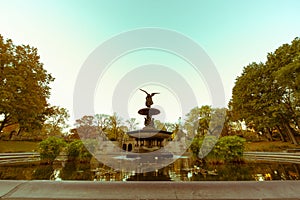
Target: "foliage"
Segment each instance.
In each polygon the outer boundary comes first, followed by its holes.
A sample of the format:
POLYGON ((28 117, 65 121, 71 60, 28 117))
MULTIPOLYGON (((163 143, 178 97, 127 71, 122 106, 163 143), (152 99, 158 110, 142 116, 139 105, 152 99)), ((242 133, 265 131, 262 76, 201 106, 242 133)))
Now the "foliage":
POLYGON ((154 126, 156 129, 166 131, 167 130, 164 123, 159 120, 154 120, 154 126))
POLYGON ((299 134, 300 112, 300 86, 300 38, 295 38, 291 44, 285 44, 281 46, 273 53, 268 54, 266 63, 252 63, 245 67, 241 76, 238 77, 234 86, 232 95, 232 99, 229 105, 232 114, 231 116, 233 121, 241 120, 245 120, 247 124, 252 124, 253 128, 258 132, 260 131, 266 135, 272 140, 272 131, 277 130, 282 135, 281 139, 284 140, 283 134, 287 134, 287 138, 289 138, 292 143, 297 144, 294 134, 299 134))
POLYGON ((113 115, 109 117, 109 123, 108 128, 106 132, 108 138, 113 141, 122 141, 125 134, 125 126, 124 128, 122 120, 115 112, 113 115))
POLYGON ((65 141, 63 139, 55 137, 50 137, 46 139, 39 143, 39 151, 41 159, 42 160, 49 162, 52 162, 58 156, 60 152, 66 145, 65 141))
POLYGON ((218 141, 213 150, 213 152, 217 158, 222 159, 226 162, 235 161, 239 160, 242 158, 244 150, 244 144, 246 140, 238 136, 227 136, 225 137, 221 137, 218 141))
POLYGON ((243 155, 245 139, 242 138, 237 136, 228 136, 222 137, 217 141, 216 142, 217 138, 213 136, 210 136, 206 137, 195 137, 190 147, 191 151, 192 151, 194 156, 198 156, 202 154, 204 155, 208 154, 204 159, 208 160, 213 159, 215 159, 221 161, 228 162, 237 161, 241 159, 243 155), (206 151, 211 150, 209 153, 206 151), (212 148, 210 147, 215 146, 212 148))
POLYGON ((214 136, 208 136, 204 137, 202 136, 200 137, 195 137, 191 144, 190 148, 194 155, 199 157, 203 157, 207 155, 212 149, 216 142, 217 142, 217 138, 214 136))
POLYGON ((75 124, 76 128, 76 132, 74 129, 73 131, 77 133, 80 137, 81 138, 85 139, 86 138, 93 138, 97 137, 97 135, 101 133, 101 129, 97 126, 95 119, 93 116, 83 116, 81 119, 77 119, 75 124))
POLYGON ((137 127, 139 124, 136 119, 137 118, 131 118, 125 121, 128 126, 128 130, 131 131, 137 130, 137 127))
POLYGON ((74 141, 69 144, 68 144, 67 148, 67 152, 68 154, 69 160, 75 160, 84 161, 88 160, 89 161, 92 156, 88 150, 86 148, 81 140, 74 140, 74 141))
POLYGON ((42 131, 48 136, 59 136, 63 135, 63 133, 64 129, 68 128, 67 121, 70 116, 67 110, 67 109, 55 106, 53 106, 47 109, 49 114, 46 119, 45 123, 44 123, 42 131))
POLYGON ((191 150, 194 156, 198 156, 200 151, 200 149, 202 145, 203 141, 203 137, 199 138, 201 137, 198 137, 194 138, 190 146, 190 150, 191 150))
POLYGON ((99 136, 100 135, 104 136, 110 140, 115 141, 120 141, 124 140, 126 136, 125 133, 128 129, 127 127, 123 125, 123 122, 121 118, 115 113, 111 116, 108 115, 98 114, 94 116, 84 116, 80 119, 77 119, 75 124, 77 132, 80 136, 80 138, 85 139, 90 138, 95 138, 99 136))
POLYGON ((256 132, 250 131, 244 130, 246 131, 241 131, 242 133, 242 137, 246 139, 246 141, 254 142, 261 141, 261 140, 258 133, 256 132))
POLYGON ((205 136, 206 134, 213 135, 219 135, 222 131, 224 124, 226 116, 226 109, 224 108, 212 108, 209 106, 205 105, 205 106, 193 108, 186 116, 187 117, 184 124, 184 127, 190 137, 199 136, 205 136))
POLYGON ((47 116, 48 99, 50 94, 50 90, 49 83, 55 79, 44 69, 36 48, 31 47, 28 45, 14 45, 11 39, 4 40, 4 39, 0 34, 0 95, 1 93, 0 102, 0 131, 7 126, 18 123, 21 129, 29 130, 36 128, 40 128, 45 120, 45 116, 47 116))

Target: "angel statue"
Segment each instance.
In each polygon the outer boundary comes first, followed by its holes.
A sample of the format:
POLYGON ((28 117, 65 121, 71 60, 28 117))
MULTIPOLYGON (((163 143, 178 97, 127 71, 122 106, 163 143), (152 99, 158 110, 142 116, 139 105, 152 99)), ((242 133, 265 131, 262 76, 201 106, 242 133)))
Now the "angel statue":
POLYGON ((158 93, 153 93, 149 94, 149 93, 142 89, 139 89, 142 91, 146 93, 147 94, 146 99, 146 103, 145 104, 149 109, 153 103, 152 98, 155 94, 160 94, 158 93))

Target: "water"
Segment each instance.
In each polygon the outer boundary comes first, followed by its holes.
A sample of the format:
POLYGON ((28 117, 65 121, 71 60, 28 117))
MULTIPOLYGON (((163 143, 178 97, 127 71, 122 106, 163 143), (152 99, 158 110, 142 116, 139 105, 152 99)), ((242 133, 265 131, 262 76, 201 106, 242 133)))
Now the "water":
POLYGON ((164 168, 151 172, 143 173, 116 171, 98 162, 84 163, 76 163, 70 162, 62 163, 58 163, 54 165, 32 164, 24 164, 2 165, 0 167, 0 179, 5 180, 52 180, 56 181, 67 180, 79 180, 102 181, 249 181, 288 180, 299 180, 300 165, 296 164, 270 163, 260 163, 234 164, 212 165, 205 164, 201 165, 188 158, 180 158, 170 165, 164 168))

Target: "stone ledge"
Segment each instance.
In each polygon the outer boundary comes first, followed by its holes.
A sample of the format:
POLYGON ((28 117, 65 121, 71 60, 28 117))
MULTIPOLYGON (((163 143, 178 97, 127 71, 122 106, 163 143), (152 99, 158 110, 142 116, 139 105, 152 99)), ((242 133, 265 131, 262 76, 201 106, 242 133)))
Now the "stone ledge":
POLYGON ((51 181, 8 181, 0 180, 0 189, 1 199, 16 199, 20 200, 25 199, 105 199, 162 199, 166 200, 177 199, 242 199, 269 199, 300 199, 300 181, 273 181, 269 182, 239 181, 230 181, 226 182, 221 181, 211 182, 102 182, 80 181, 63 181, 59 182, 51 181))

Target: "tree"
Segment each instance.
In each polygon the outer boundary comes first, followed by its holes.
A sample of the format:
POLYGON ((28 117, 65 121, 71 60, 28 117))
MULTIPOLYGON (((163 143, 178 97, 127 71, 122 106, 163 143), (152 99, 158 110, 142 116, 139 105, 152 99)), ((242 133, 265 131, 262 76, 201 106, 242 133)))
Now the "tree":
POLYGON ((109 125, 109 120, 110 116, 105 114, 97 114, 94 116, 97 126, 99 127, 100 131, 105 131, 106 129, 109 125))
POLYGON ((219 134, 222 130, 224 124, 226 113, 226 109, 224 108, 212 108, 207 105, 205 105, 201 107, 196 107, 191 110, 186 116, 187 118, 184 124, 184 128, 185 128, 189 136, 196 136, 198 137, 203 136, 207 134, 212 135, 219 135, 219 134))
POLYGON ((154 125, 156 129, 166 131, 172 132, 178 129, 178 124, 170 123, 171 122, 166 122, 164 123, 159 120, 154 120, 154 125))
POLYGON ((111 116, 103 114, 97 114, 94 116, 84 116, 80 119, 77 119, 75 124, 76 128, 76 132, 74 129, 72 133, 78 133, 81 138, 84 139, 88 139, 95 138, 98 136, 106 137, 110 140, 116 141, 122 141, 128 128, 124 126, 123 125, 122 119, 115 113, 111 116))
POLYGON ((47 115, 47 109, 49 105, 47 101, 50 94, 50 90, 49 83, 55 79, 44 69, 36 48, 31 47, 28 45, 14 45, 11 39, 4 40, 3 36, 0 35, 0 114, 0 133, 4 127, 14 124, 19 124, 21 130, 28 130, 41 127, 47 115))
POLYGON ((254 127, 256 131, 262 132, 268 135, 268 138, 272 140, 272 131, 277 129, 281 136, 282 140, 284 140, 283 133, 287 133, 286 134, 292 143, 297 144, 294 134, 298 132, 299 134, 299 124, 300 116, 299 110, 300 92, 298 84, 300 79, 300 39, 296 38, 291 44, 285 44, 280 47, 273 53, 269 53, 265 64, 261 63, 259 64, 253 63, 245 67, 241 76, 237 78, 233 91, 232 98, 230 105, 235 120, 245 120, 247 124, 251 123, 254 127))
POLYGON ((128 126, 128 130, 132 131, 137 129, 137 127, 139 124, 139 122, 137 122, 136 118, 131 118, 125 121, 128 126))
POLYGON ((165 125, 164 126, 166 130, 170 132, 177 131, 178 129, 178 124, 167 122, 163 124, 165 125))
POLYGON ((247 126, 251 125, 257 132, 260 132, 265 134, 269 140, 272 140, 271 132, 272 128, 278 125, 281 120, 275 118, 276 114, 275 114, 279 107, 276 103, 282 94, 276 89, 270 76, 270 72, 266 65, 262 63, 258 64, 256 63, 252 63, 245 67, 243 72, 241 76, 237 78, 234 88, 233 87, 232 99, 229 105, 231 112, 232 121, 245 121, 247 126))
POLYGON ((241 76, 236 79, 235 85, 233 89, 232 100, 229 104, 230 110, 232 111, 231 116, 233 121, 245 120, 246 124, 254 123, 256 131, 264 131, 265 128, 269 126, 270 121, 267 112, 266 108, 270 102, 268 100, 266 95, 270 88, 268 85, 268 74, 263 63, 258 64, 256 63, 252 63, 245 67, 243 72, 241 76))
POLYGON ((107 129, 106 131, 107 137, 111 140, 119 141, 123 140, 123 138, 125 134, 125 132, 122 120, 115 112, 113 115, 109 117, 108 131, 107 129))
POLYGON ((105 131, 109 129, 108 128, 110 120, 110 116, 105 114, 96 114, 94 117, 95 123, 96 121, 96 127, 97 125, 100 134, 103 138, 106 137, 105 131))
POLYGON ((39 149, 41 160, 46 161, 50 163, 52 163, 57 156, 58 156, 60 152, 66 145, 65 141, 63 139, 54 137, 50 137, 46 139, 39 143, 39 149))
POLYGON ((63 135, 64 133, 63 134, 64 129, 68 128, 67 121, 69 117, 69 113, 68 113, 67 109, 58 107, 56 106, 52 106, 54 107, 50 107, 48 110, 49 115, 45 121, 42 128, 43 132, 47 135, 53 136, 58 135, 63 135))
POLYGON ((156 129, 166 131, 167 130, 164 123, 159 120, 154 120, 154 125, 156 129))
POLYGON ((72 131, 76 134, 77 133, 80 137, 82 139, 87 139, 96 138, 99 133, 100 135, 100 131, 95 121, 94 116, 84 116, 80 119, 77 119, 75 123, 76 128, 76 132, 75 130, 72 131))
POLYGON ((209 122, 211 118, 210 116, 211 112, 211 107, 209 106, 202 106, 201 108, 197 107, 193 108, 186 116, 187 118, 185 122, 184 127, 187 131, 188 135, 193 137, 194 136, 204 136, 206 133, 209 127, 209 122))

